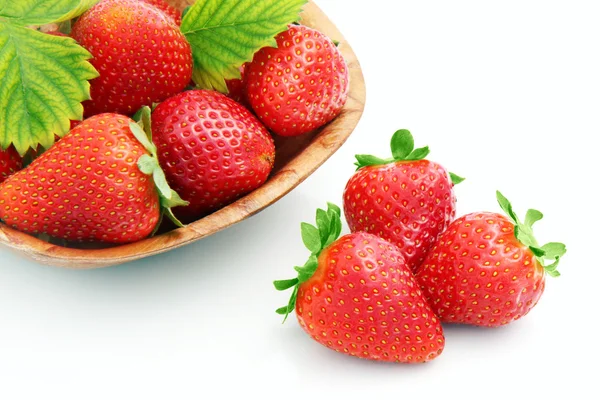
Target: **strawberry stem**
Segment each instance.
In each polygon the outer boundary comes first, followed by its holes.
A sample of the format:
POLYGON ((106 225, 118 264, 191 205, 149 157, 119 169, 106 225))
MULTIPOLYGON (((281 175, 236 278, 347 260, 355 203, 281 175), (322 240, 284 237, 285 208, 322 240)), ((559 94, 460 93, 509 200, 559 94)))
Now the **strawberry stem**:
POLYGON ((514 211, 511 202, 498 190, 496 196, 501 208, 508 216, 515 226, 514 231, 515 236, 519 241, 530 249, 544 269, 550 276, 555 277, 561 276, 557 269, 560 260, 566 253, 566 247, 563 243, 551 242, 540 247, 533 233, 533 225, 538 221, 542 219, 543 215, 540 211, 533 209, 527 211, 524 222, 521 222, 517 215, 514 211), (553 261, 549 265, 547 261, 553 261))
POLYGON ((341 216, 341 210, 336 204, 328 203, 328 207, 326 211, 322 209, 318 209, 316 213, 316 226, 306 223, 301 224, 302 239, 305 245, 311 254, 307 261, 303 266, 294 268, 298 274, 296 278, 274 281, 274 286, 276 290, 283 291, 293 288, 293 291, 287 305, 276 310, 277 314, 284 315, 284 323, 288 316, 295 308, 299 285, 309 280, 314 274, 318 267, 318 258, 322 251, 328 247, 339 238, 342 229, 341 216))

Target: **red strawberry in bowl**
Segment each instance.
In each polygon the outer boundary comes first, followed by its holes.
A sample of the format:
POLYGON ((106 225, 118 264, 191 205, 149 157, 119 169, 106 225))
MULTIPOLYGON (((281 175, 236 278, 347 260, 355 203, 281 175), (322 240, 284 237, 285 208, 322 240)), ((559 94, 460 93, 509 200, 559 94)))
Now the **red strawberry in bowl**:
POLYGON ((244 107, 224 95, 214 91, 198 90, 191 90, 172 97, 158 106, 151 115, 155 142, 158 148, 160 161, 169 182, 178 193, 190 204, 177 210, 177 215, 186 221, 196 219, 225 206, 261 186, 267 179, 274 165, 275 149, 273 140, 266 128, 244 107))
POLYGON ((246 70, 247 90, 248 100, 260 120, 272 131, 282 136, 298 136, 316 129, 326 124, 339 115, 347 100, 349 85, 349 71, 343 56, 332 41, 321 33, 305 26, 294 26, 277 36, 277 48, 264 48, 258 52, 246 70))
POLYGON ((101 75, 97 78, 91 81, 91 100, 84 102, 86 116, 109 112, 132 115, 145 105, 150 106, 182 91, 190 82, 193 65, 191 47, 172 19, 153 6, 134 0, 103 0, 94 6, 79 18, 73 27, 71 36, 93 55, 91 62, 101 75))
POLYGON ((365 231, 379 236, 397 245, 402 251, 408 264, 413 271, 419 266, 441 233, 448 227, 455 215, 456 198, 453 189, 454 185, 461 182, 462 178, 450 173, 440 164, 425 159, 429 153, 429 147, 414 149, 414 139, 408 130, 399 130, 392 137, 391 145, 393 158, 385 159, 367 155, 357 155, 358 170, 347 183, 344 194, 344 211, 351 231, 365 231))
POLYGON ((246 86, 247 85, 246 78, 246 72, 247 64, 244 64, 240 69, 241 79, 235 79, 227 80, 226 82, 228 90, 228 97, 245 106, 245 107, 249 107, 247 99, 246 86))
POLYGON ((14 173, 20 170, 23 166, 23 162, 17 151, 12 146, 5 150, 0 149, 0 183, 1 183, 14 173))
POLYGON ((133 242, 149 236, 158 226, 161 216, 161 207, 171 216, 170 207, 185 204, 168 186, 156 158, 156 149, 141 128, 127 117, 116 114, 102 114, 87 119, 75 128, 48 150, 37 158, 25 169, 13 175, 0 185, 0 219, 13 228, 31 234, 44 234, 69 241, 86 242, 92 241, 117 244, 133 242))
POLYGON ((278 309, 278 313, 286 316, 295 310, 300 325, 315 340, 333 350, 361 358, 390 362, 417 363, 430 361, 442 353, 445 342, 441 325, 424 298, 412 273, 408 267, 400 250, 392 244, 372 234, 359 232, 338 238, 341 231, 340 209, 330 203, 328 210, 317 210, 317 226, 302 223, 302 239, 312 254, 304 266, 295 268, 298 273, 298 278, 274 282, 277 290, 294 288, 288 305, 278 309))
POLYGON ((455 220, 441 236, 417 272, 417 278, 433 309, 444 322, 496 327, 510 323, 528 314, 538 302, 545 288, 545 275, 559 276, 557 269, 560 258, 567 252, 563 243, 549 243, 540 247, 533 234, 533 224, 544 217, 538 210, 529 210, 523 222, 515 214, 509 201, 498 191, 497 196, 500 205, 509 217, 489 212, 473 213, 455 220))

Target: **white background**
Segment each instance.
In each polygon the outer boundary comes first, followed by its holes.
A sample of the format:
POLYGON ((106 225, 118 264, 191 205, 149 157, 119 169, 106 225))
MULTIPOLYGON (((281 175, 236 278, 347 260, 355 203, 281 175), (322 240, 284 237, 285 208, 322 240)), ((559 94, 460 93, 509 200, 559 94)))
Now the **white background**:
POLYGON ((347 144, 299 188, 260 215, 215 236, 172 253, 110 269, 80 272, 43 267, 0 249, 0 399, 169 399, 246 397, 250 395, 321 398, 404 398, 413 394, 427 399, 449 394, 463 398, 515 398, 571 395, 579 399, 598 398, 598 256, 598 146, 600 98, 599 16, 596 1, 373 1, 322 0, 318 3, 338 25, 359 55, 367 81, 368 99, 364 118, 347 144), (383 365, 339 355, 311 341, 292 318, 284 326, 273 310, 287 301, 287 294, 277 293, 270 284, 273 279, 291 277, 292 266, 303 262, 307 256, 299 237, 299 222, 313 220, 314 211, 328 200, 340 203, 342 190, 353 169, 353 155, 361 151, 387 156, 389 136, 399 127, 412 130, 418 145, 430 144, 432 158, 469 179, 457 188, 459 214, 481 210, 498 211, 493 192, 501 188, 521 213, 534 206, 547 215, 537 227, 538 239, 564 241, 570 249, 560 268, 563 277, 550 280, 540 304, 525 318, 507 327, 494 330, 446 326, 447 347, 441 357, 427 365, 383 365))

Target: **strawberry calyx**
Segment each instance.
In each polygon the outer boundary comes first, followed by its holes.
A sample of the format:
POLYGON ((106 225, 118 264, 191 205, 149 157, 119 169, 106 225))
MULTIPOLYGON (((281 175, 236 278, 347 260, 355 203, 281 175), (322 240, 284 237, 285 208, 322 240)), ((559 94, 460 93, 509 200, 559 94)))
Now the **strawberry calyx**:
POLYGON ((295 308, 299 285, 307 281, 313 276, 317 269, 318 265, 318 258, 322 251, 327 248, 339 238, 342 229, 341 214, 341 210, 336 204, 328 203, 328 207, 326 211, 322 209, 318 209, 316 213, 316 226, 302 222, 301 227, 302 239, 305 245, 311 254, 306 263, 302 266, 293 267, 299 275, 295 278, 291 279, 274 281, 275 288, 279 291, 283 291, 293 288, 293 292, 287 305, 276 310, 277 314, 284 315, 284 323, 288 316, 295 308))
MULTIPOLYGON (((158 192, 162 211, 161 218, 165 215, 178 227, 184 226, 174 215, 172 209, 173 207, 189 205, 189 202, 183 200, 175 191, 171 189, 168 183, 164 172, 159 164, 156 145, 152 142, 151 115, 151 109, 145 106, 136 113, 133 119, 139 122, 130 124, 130 129, 136 138, 150 154, 143 154, 138 161, 138 167, 141 172, 152 177, 158 192)), ((161 225, 159 221, 157 228, 161 225)))
MULTIPOLYGON (((430 150, 428 146, 415 149, 415 145, 413 136, 409 130, 402 129, 397 131, 396 131, 392 137, 390 146, 392 153, 392 158, 384 159, 375 156, 362 154, 355 156, 357 161, 355 164, 358 169, 369 166, 384 165, 400 161, 414 161, 423 160, 430 154, 430 150)), ((458 184, 464 181, 465 179, 453 173, 449 173, 451 180, 454 185, 458 184)))
POLYGON ((514 211, 511 203, 499 190, 496 194, 499 205, 508 216, 515 226, 514 231, 515 236, 521 243, 529 248, 547 273, 553 277, 557 277, 561 275, 557 269, 561 257, 565 255, 566 251, 565 244, 557 242, 551 242, 544 245, 540 246, 533 233, 533 225, 544 217, 540 211, 533 209, 529 209, 526 214, 524 221, 522 223, 514 211))

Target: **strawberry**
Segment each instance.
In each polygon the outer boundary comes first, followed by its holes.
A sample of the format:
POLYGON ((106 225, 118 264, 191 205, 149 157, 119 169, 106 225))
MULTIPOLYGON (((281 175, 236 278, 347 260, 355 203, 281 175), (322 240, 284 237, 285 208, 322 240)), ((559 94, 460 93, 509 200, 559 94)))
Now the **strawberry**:
POLYGON ((17 151, 12 146, 5 150, 0 149, 0 183, 1 183, 14 173, 20 170, 23 166, 23 162, 17 151))
POLYGON ((402 251, 408 264, 413 271, 419 266, 438 237, 448 226, 455 216, 456 198, 453 191, 453 185, 459 183, 464 179, 450 173, 441 165, 424 159, 429 153, 429 147, 414 149, 414 139, 408 130, 399 130, 393 135, 391 143, 393 158, 384 160, 373 156, 356 155, 358 170, 347 183, 344 194, 344 210, 351 232, 363 231, 375 234, 397 245, 402 251))
POLYGON ((163 12, 152 6, 133 0, 103 0, 94 6, 79 18, 73 27, 71 36, 90 52, 94 57, 91 61, 101 76, 91 81, 91 100, 84 102, 86 117, 105 112, 115 112, 131 116, 144 105, 150 105, 160 102, 184 89, 190 81, 193 65, 191 47, 176 25, 163 12))
POLYGON ((139 0, 140 2, 148 4, 153 6, 159 10, 172 19, 172 22, 178 26, 181 26, 182 15, 181 11, 180 11, 163 0, 139 0))
POLYGON ((227 80, 226 82, 228 90, 228 97, 245 106, 249 107, 247 99, 245 73, 248 64, 246 63, 240 67, 240 72, 241 78, 237 79, 227 80))
POLYGON ((515 214, 509 201, 498 191, 497 197, 502 209, 507 213, 508 217, 495 213, 485 212, 469 214, 453 222, 441 236, 417 273, 417 278, 433 309, 444 322, 459 323, 491 327, 505 325, 526 315, 538 302, 545 288, 545 275, 558 276, 557 265, 567 249, 563 243, 549 243, 540 247, 533 234, 532 225, 544 217, 538 210, 529 210, 523 223, 515 214), (545 263, 545 259, 553 260, 551 264, 545 263))
POLYGON ((374 235, 363 232, 357 232, 338 238, 341 231, 340 209, 331 203, 327 211, 317 210, 317 227, 302 223, 302 239, 312 254, 304 266, 295 268, 298 273, 298 278, 274 282, 276 290, 294 289, 289 304, 276 311, 286 317, 295 309, 298 321, 305 331, 316 341, 336 351, 366 359, 409 363, 426 362, 438 356, 443 350, 445 342, 440 322, 425 300, 400 250, 392 244, 374 235))
POLYGON ((218 92, 201 90, 192 90, 180 94, 169 99, 158 106, 152 116, 154 138, 160 153, 159 159, 169 182, 174 188, 191 205, 178 209, 178 216, 189 221, 214 211, 232 202, 262 185, 267 179, 274 165, 275 153, 274 142, 266 128, 244 107, 218 92))
POLYGON ((172 206, 185 204, 170 190, 158 165, 155 148, 140 127, 127 117, 115 114, 103 114, 88 119, 79 125, 22 171, 13 175, 0 185, 0 217, 5 223, 18 230, 33 234, 45 234, 70 241, 98 241, 108 243, 128 243, 147 237, 156 229, 161 217, 161 205, 167 209, 172 206))
POLYGON ((305 26, 293 26, 276 37, 277 48, 263 48, 257 53, 247 69, 247 86, 248 100, 260 120, 272 131, 283 136, 296 136, 309 132, 326 124, 339 115, 347 99, 349 87, 349 72, 344 58, 334 43, 320 32, 305 26))

